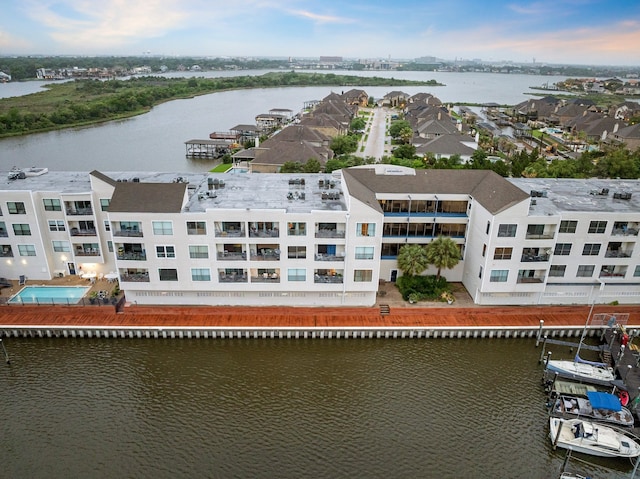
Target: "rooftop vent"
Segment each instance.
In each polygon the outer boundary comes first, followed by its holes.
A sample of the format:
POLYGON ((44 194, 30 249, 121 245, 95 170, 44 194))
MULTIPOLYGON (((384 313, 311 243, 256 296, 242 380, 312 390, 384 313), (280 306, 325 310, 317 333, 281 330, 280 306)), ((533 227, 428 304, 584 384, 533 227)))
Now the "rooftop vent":
POLYGON ((532 197, 547 197, 547 192, 545 191, 535 190, 531 190, 530 195, 532 197))
POLYGON ((630 192, 617 192, 613 194, 614 199, 629 200, 631 199, 632 193, 630 192))
POLYGON ((609 190, 608 188, 603 188, 599 190, 591 190, 590 193, 591 195, 600 196, 608 196, 609 190))

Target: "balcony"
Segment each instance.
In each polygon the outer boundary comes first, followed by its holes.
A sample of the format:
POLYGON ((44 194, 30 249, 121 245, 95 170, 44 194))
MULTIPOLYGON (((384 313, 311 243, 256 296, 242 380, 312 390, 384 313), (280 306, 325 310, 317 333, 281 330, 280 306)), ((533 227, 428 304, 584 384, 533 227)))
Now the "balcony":
POLYGON ((217 252, 217 259, 222 260, 237 261, 246 260, 247 258, 246 252, 223 251, 221 252, 217 252))
POLYGON ((252 261, 280 261, 280 249, 260 249, 257 252, 252 250, 250 257, 252 261))
POLYGON ((98 234, 97 233, 96 229, 82 229, 74 227, 70 229, 70 235, 73 236, 95 236, 98 234))
POLYGON ((137 229, 126 228, 122 228, 124 229, 118 229, 113 232, 114 237, 115 236, 130 237, 143 237, 143 232, 137 229))
POLYGON ((145 252, 118 252, 117 255, 117 260, 121 260, 145 261, 147 259, 146 254, 145 252))
POLYGON ((608 249, 605 253, 605 257, 610 258, 627 258, 631 257, 632 253, 632 251, 615 250, 610 250, 608 249))
POLYGON ((315 260, 318 261, 344 261, 345 259, 345 255, 344 253, 332 254, 321 253, 317 253, 315 256, 315 260))
POLYGON ((314 283, 330 283, 339 284, 343 283, 343 276, 340 274, 331 275, 327 274, 314 274, 314 283))
POLYGON ((639 224, 635 222, 615 222, 613 227, 612 234, 614 236, 638 236, 639 228, 639 224))
POLYGON ((247 275, 245 271, 235 271, 229 272, 221 271, 219 274, 219 278, 220 282, 225 283, 244 283, 248 282, 247 275))
POLYGON ((250 224, 249 233, 249 237, 266 238, 270 238, 279 237, 279 232, 278 223, 273 222, 265 223, 259 222, 255 222, 250 224))
POLYGON ((276 272, 272 272, 270 273, 266 271, 264 272, 259 271, 253 275, 252 274, 251 281, 253 283, 280 283, 280 275, 276 272))
POLYGON ((621 266, 613 265, 603 265, 599 274, 599 277, 603 278, 624 278, 626 274, 628 269, 626 265, 621 266))
POLYGON ((11 246, 7 246, 9 245, 1 247, 0 252, 0 257, 13 257, 14 255, 11 246))
POLYGON ((524 248, 523 253, 521 257, 521 262, 545 262, 549 261, 550 257, 550 253, 546 249, 534 248, 524 248))
POLYGON ((545 270, 520 270, 518 273, 517 283, 522 284, 532 284, 543 283, 545 280, 545 270))
POLYGON ((71 207, 66 209, 66 214, 69 216, 89 216, 93 215, 93 211, 91 207, 87 207, 75 208, 71 207))
POLYGON ((120 282, 150 282, 148 272, 142 272, 140 273, 120 274, 120 282))
POLYGON ((96 244, 96 246, 94 247, 85 247, 77 246, 75 250, 75 256, 88 257, 95 257, 100 256, 100 251, 96 244))

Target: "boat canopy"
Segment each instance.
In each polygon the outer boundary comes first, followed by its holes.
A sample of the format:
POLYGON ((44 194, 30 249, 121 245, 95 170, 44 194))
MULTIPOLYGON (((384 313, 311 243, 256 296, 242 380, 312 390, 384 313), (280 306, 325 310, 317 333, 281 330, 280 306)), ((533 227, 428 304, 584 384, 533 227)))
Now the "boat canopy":
POLYGON ((574 357, 574 362, 579 363, 587 364, 591 365, 595 367, 598 367, 605 368, 609 366, 606 363, 590 361, 582 359, 576 354, 575 359, 574 357))
POLYGON ((592 409, 604 409, 614 411, 620 411, 622 408, 620 400, 616 395, 608 393, 588 391, 587 396, 591 405, 592 409))

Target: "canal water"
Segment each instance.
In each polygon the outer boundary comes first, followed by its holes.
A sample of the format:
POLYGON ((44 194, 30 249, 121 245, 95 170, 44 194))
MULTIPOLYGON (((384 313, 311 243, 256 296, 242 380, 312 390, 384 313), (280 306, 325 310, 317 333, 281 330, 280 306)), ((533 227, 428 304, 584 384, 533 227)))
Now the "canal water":
MULTIPOLYGON (((86 478, 152 477, 157 479, 181 477, 348 478, 557 478, 566 453, 552 450, 541 382, 540 350, 532 340, 513 339, 409 340, 172 340, 5 339, 12 365, 0 367, 0 403, 2 407, 2 433, 0 437, 0 477, 17 478, 81 477, 86 478)), ((570 465, 593 477, 628 478, 633 466, 626 460, 596 460, 587 465, 572 459, 570 465)))

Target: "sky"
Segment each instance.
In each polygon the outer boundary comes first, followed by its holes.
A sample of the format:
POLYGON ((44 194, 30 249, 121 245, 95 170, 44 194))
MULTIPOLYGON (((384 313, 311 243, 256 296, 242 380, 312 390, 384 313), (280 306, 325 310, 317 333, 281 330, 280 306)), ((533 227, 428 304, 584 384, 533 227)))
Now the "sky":
POLYGON ((640 66, 640 0, 543 0, 537 1, 459 0, 0 0, 0 55, 172 55, 176 56, 317 58, 321 56, 340 56, 346 59, 410 59, 431 55, 448 60, 473 59, 496 62, 539 63, 640 66))

